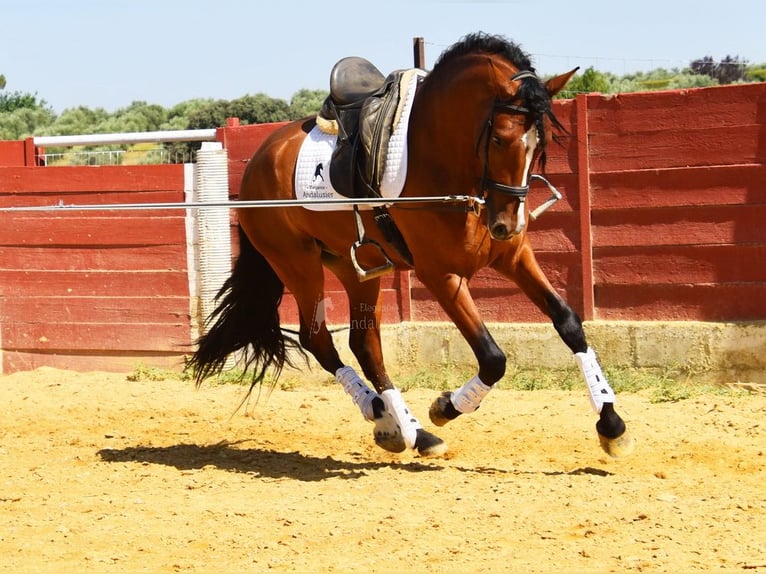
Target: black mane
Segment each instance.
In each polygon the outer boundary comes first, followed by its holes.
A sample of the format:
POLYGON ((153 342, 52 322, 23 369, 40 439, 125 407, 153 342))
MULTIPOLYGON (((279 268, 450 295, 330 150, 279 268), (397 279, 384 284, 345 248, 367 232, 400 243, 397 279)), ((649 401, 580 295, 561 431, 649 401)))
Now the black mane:
POLYGON ((477 53, 484 53, 500 55, 509 61, 518 69, 534 72, 529 55, 522 50, 520 46, 499 35, 492 35, 482 32, 477 32, 465 36, 441 54, 434 65, 434 72, 441 65, 468 54, 477 53))
MULTIPOLYGON (((477 32, 465 36, 441 54, 435 63, 432 73, 437 72, 440 67, 445 67, 451 62, 463 56, 478 53, 497 55, 507 60, 520 71, 524 70, 536 74, 529 55, 522 50, 520 46, 500 35, 493 35, 482 32, 477 32)), ((546 157, 546 127, 544 119, 548 117, 555 128, 565 131, 561 124, 552 112, 552 100, 543 83, 536 77, 527 77, 521 81, 521 86, 516 96, 529 111, 532 120, 537 128, 541 146, 541 153, 539 158, 540 166, 544 169, 546 157)))

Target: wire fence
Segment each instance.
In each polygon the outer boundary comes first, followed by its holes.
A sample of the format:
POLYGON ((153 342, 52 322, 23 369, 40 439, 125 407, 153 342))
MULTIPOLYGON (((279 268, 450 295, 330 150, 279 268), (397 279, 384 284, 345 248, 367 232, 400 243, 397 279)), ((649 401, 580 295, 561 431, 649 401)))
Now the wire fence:
POLYGON ((148 165, 188 163, 195 163, 197 150, 193 147, 188 145, 163 145, 150 147, 142 146, 130 146, 126 149, 86 149, 64 148, 57 150, 46 150, 38 156, 41 165, 50 166, 85 166, 148 165))

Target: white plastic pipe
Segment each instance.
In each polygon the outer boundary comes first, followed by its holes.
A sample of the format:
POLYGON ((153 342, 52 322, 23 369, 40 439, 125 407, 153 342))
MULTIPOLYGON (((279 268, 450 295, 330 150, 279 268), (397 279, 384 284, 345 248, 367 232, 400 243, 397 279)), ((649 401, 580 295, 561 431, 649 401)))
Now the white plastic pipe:
POLYGON ((75 135, 63 136, 38 136, 33 138, 34 145, 39 147, 54 146, 115 145, 160 142, 207 141, 216 140, 216 129, 199 129, 197 130, 173 130, 149 132, 112 133, 102 134, 75 135))
MULTIPOLYGON (((210 209, 196 211, 196 233, 198 244, 198 255, 200 311, 203 326, 205 320, 215 308, 215 296, 230 274, 232 258, 230 218, 230 210, 210 209)), ((226 151, 219 142, 206 142, 198 152, 197 157, 194 192, 195 200, 203 203, 229 201, 228 169, 228 160, 226 151)))

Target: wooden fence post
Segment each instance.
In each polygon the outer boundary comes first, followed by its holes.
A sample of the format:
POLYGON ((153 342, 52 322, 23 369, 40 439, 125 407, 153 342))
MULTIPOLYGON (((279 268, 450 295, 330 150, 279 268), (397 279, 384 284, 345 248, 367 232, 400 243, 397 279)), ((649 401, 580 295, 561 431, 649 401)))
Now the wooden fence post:
POLYGON ((589 150, 588 103, 587 94, 578 94, 576 98, 577 138, 577 161, 579 204, 580 245, 582 272, 583 314, 583 320, 594 320, 596 315, 594 296, 592 232, 591 221, 590 163, 589 150))

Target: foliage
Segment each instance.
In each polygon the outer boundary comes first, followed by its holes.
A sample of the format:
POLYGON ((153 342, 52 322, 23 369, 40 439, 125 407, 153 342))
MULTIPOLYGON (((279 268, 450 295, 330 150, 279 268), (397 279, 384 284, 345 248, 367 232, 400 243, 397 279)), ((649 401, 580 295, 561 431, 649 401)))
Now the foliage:
POLYGON ((728 84, 745 80, 746 75, 747 63, 745 60, 741 60, 739 56, 733 56, 728 55, 720 61, 716 61, 709 55, 691 62, 690 67, 693 72, 697 74, 706 75, 716 80, 721 84, 728 84))
POLYGON ((325 90, 313 90, 301 89, 292 96, 290 103, 291 114, 292 118, 297 119, 315 114, 319 112, 325 99, 330 93, 325 90))
POLYGON ((576 74, 567 84, 564 93, 561 97, 571 97, 578 93, 610 93, 611 79, 609 74, 596 71, 593 67, 589 67, 581 74, 576 74))
POLYGON ((766 82, 766 63, 762 64, 754 65, 748 67, 745 74, 745 81, 750 82, 766 82))
POLYGON ((648 72, 639 72, 621 76, 597 71, 589 67, 583 74, 577 74, 570 80, 565 89, 556 97, 561 98, 571 98, 580 93, 590 93, 613 94, 646 91, 683 89, 712 86, 718 84, 717 80, 707 75, 694 73, 689 69, 684 70, 659 68, 648 72))
MULTIPOLYGON (((741 396, 749 391, 728 386, 698 383, 693 382, 693 378, 685 369, 669 367, 665 369, 633 368, 605 368, 605 375, 617 394, 630 393, 641 393, 649 397, 650 401, 656 403, 681 401, 703 395, 741 396)), ((561 390, 568 391, 582 389, 583 393, 587 393, 578 369, 572 368, 558 371, 542 369, 528 370, 519 370, 509 374, 499 383, 500 388, 524 391, 547 390, 561 390)))
POLYGON ((84 106, 80 106, 76 108, 66 109, 48 125, 40 127, 35 133, 35 135, 73 135, 85 133, 96 133, 99 124, 107 119, 109 115, 105 109, 101 108, 92 109, 84 106), (89 131, 82 131, 85 129, 89 131))
POLYGON ((15 91, 16 92, 0 92, 0 113, 5 112, 12 112, 21 109, 34 109, 45 105, 45 101, 38 101, 36 94, 32 94, 15 91))
POLYGON ((188 129, 205 129, 219 127, 225 125, 227 117, 237 117, 242 124, 270 123, 291 119, 290 108, 284 100, 272 98, 263 94, 243 96, 234 100, 215 100, 200 106, 188 115, 188 129))
POLYGON ((50 109, 41 107, 33 108, 29 108, 23 107, 10 112, 0 113, 0 140, 14 140, 23 139, 34 134, 38 126, 50 124, 54 121, 54 114, 50 109))

